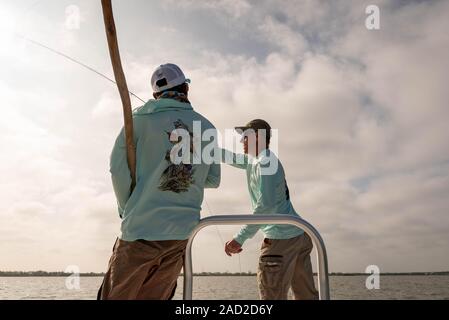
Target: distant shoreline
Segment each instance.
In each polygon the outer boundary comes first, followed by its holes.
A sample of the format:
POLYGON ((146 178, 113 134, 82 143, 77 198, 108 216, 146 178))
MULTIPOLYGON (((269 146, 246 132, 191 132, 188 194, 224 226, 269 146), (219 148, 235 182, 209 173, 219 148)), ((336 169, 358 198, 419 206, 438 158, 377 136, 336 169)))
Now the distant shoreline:
MULTIPOLYGON (((0 277, 67 277, 73 275, 72 273, 58 272, 34 271, 25 272, 15 271, 0 271, 0 277)), ((390 273, 382 273, 379 275, 386 276, 445 276, 449 275, 449 271, 444 271, 442 272, 412 272, 390 273)), ((215 272, 203 272, 201 273, 194 273, 194 276, 256 276, 256 273, 249 273, 251 272, 243 273, 215 272)), ((348 273, 334 272, 329 274, 329 276, 367 276, 371 274, 366 273, 348 273)), ((88 273, 79 273, 80 277, 103 277, 105 273, 95 273, 92 272, 88 273)))

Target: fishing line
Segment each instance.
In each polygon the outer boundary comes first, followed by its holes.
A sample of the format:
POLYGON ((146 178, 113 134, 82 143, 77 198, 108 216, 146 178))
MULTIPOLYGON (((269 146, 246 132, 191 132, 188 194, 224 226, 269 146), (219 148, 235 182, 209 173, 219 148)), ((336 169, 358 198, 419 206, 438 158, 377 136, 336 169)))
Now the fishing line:
MULTIPOLYGON (((112 83, 117 84, 114 80, 93 68, 82 62, 62 52, 48 46, 35 40, 28 38, 25 36, 14 31, 14 36, 15 36, 30 43, 45 49, 83 67, 88 70, 102 77, 112 83)), ((42 0, 37 0, 21 12, 20 16, 23 16, 36 6, 42 2, 42 0)), ((129 94, 144 103, 146 102, 131 91, 128 90, 129 94)))
POLYGON ((240 254, 238 254, 239 266, 239 272, 242 273, 241 265, 240 254))
MULTIPOLYGON (((215 228, 219 236, 223 247, 225 246, 225 243, 222 236, 220 231, 217 225, 215 225, 215 228)), ((241 265, 241 261, 240 254, 237 254, 238 258, 239 267, 239 271, 240 273, 242 272, 241 265)), ((213 215, 211 211, 210 207, 207 201, 208 200, 205 200, 206 206, 209 212, 209 216, 211 216, 213 215)))
MULTIPOLYGON (((217 225, 215 225, 215 227, 217 231, 220 238, 221 242, 223 246, 223 248, 225 244, 222 236, 217 225)), ((207 201, 208 200, 205 200, 206 206, 208 210, 209 214, 209 216, 212 216, 213 215, 209 205, 207 201)))
MULTIPOLYGON (((64 58, 100 76, 112 83, 116 85, 116 81, 107 76, 86 64, 62 52, 52 48, 35 40, 31 39, 19 34, 15 33, 14 35, 17 37, 22 39, 30 43, 45 49, 51 51, 51 52, 64 58)), ((145 101, 132 92, 128 91, 130 95, 131 95, 139 100, 144 103, 145 103, 145 101)))
POLYGON ((42 0, 36 0, 36 1, 22 11, 21 15, 23 15, 28 12, 39 4, 40 4, 40 2, 44 1, 42 0))

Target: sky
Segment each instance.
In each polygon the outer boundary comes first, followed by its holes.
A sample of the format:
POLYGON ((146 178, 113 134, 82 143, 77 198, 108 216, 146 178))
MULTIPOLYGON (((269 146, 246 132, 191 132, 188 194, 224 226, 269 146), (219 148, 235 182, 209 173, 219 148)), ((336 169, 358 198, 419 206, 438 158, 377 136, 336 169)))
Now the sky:
MULTIPOLYGON (((123 65, 130 90, 145 100, 151 97, 150 77, 156 66, 168 62, 177 63, 192 81, 189 93, 193 108, 211 120, 221 132, 259 117, 267 120, 279 133, 278 155, 285 169, 292 202, 296 210, 319 230, 327 247, 330 272, 365 272, 368 265, 377 265, 381 272, 449 271, 449 108, 449 58, 449 1, 269 1, 261 0, 173 1, 115 0, 114 11, 123 65), (366 6, 376 4, 380 10, 380 30, 366 29, 366 6)), ((114 141, 122 126, 122 108, 117 89, 112 83, 53 53, 15 36, 20 34, 71 56, 109 76, 113 76, 104 30, 100 1, 0 0, 0 133, 0 270, 34 270, 63 271, 69 266, 78 266, 81 272, 105 272, 120 223, 109 173, 109 157, 114 141)), ((256 271, 262 234, 246 242, 242 254, 230 258, 224 254, 223 245, 239 228, 222 226, 203 230, 194 242, 194 271, 256 271)), ((223 164, 221 188, 205 191, 202 216, 252 213, 244 172, 223 164)), ((142 103, 132 97, 133 108, 142 103)))

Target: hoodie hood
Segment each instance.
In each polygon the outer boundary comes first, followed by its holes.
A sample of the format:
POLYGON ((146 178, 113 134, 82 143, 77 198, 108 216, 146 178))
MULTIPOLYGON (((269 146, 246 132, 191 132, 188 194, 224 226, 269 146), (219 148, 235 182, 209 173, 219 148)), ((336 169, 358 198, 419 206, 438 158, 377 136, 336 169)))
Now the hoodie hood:
POLYGON ((137 108, 133 111, 133 115, 141 115, 150 114, 154 113, 167 111, 186 110, 193 110, 192 104, 177 101, 173 99, 167 98, 162 98, 157 100, 152 99, 150 100, 142 106, 137 108))

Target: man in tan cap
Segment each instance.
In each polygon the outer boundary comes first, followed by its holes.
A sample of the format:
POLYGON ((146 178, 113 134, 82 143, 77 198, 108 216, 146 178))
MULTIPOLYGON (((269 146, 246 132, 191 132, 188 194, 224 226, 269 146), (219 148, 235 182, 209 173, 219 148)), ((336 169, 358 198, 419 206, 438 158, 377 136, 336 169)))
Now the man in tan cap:
MULTIPOLYGON (((318 299, 318 293, 315 287, 310 256, 313 247, 310 237, 297 227, 289 225, 245 225, 225 246, 225 253, 230 256, 241 252, 244 242, 255 235, 260 228, 266 236, 262 244, 257 275, 260 298, 264 300, 287 299, 288 291, 291 286, 295 299, 318 299)), ((238 168, 245 169, 247 174, 247 182, 254 214, 283 214, 299 216, 294 209, 290 199, 289 190, 286 182, 284 170, 276 155, 269 149, 271 134, 271 126, 265 121, 257 118, 244 126, 234 128, 241 134, 244 147, 243 161, 237 163, 238 156, 227 151, 223 151, 223 157, 232 157, 232 165, 238 168), (276 161, 276 170, 270 170, 276 161)))

